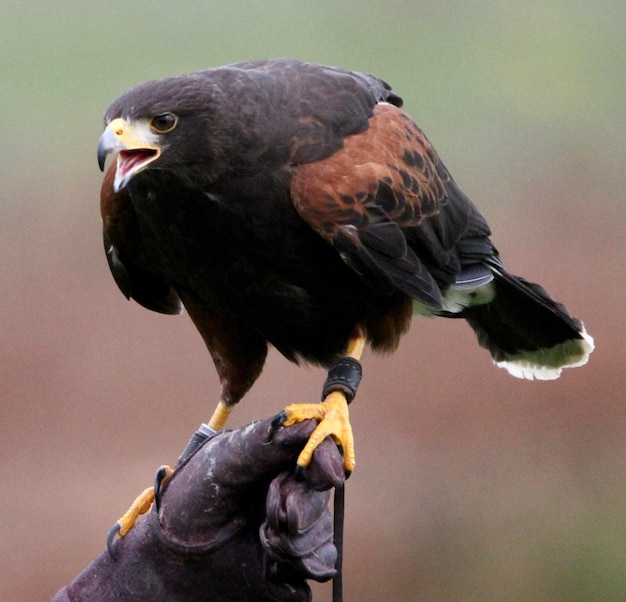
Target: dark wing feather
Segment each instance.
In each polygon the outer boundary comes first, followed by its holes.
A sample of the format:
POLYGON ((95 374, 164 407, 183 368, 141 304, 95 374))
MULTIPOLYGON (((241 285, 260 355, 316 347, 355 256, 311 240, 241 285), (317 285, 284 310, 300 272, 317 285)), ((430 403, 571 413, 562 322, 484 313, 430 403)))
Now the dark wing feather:
MULTIPOLYGON (((256 157, 257 163, 268 169, 273 159, 282 160, 281 149, 287 152, 286 160, 293 165, 313 162, 329 157, 342 147, 345 136, 352 135, 366 130, 376 104, 382 100, 401 107, 402 99, 393 92, 387 83, 373 75, 289 59, 244 62, 205 72, 210 80, 218 75, 223 92, 230 102, 221 106, 226 119, 235 127, 244 126, 250 143, 250 132, 267 149, 264 154, 256 157), (246 117, 254 116, 237 124, 231 120, 233 100, 242 109, 241 97, 245 98, 246 117), (254 102, 248 100, 252 94, 254 102)), ((240 140, 245 131, 232 131, 229 140, 240 140)))
POLYGON ((101 192, 101 210, 103 221, 103 240, 108 264, 115 281, 122 292, 128 299, 132 298, 147 309, 166 314, 180 314, 183 309, 182 302, 173 288, 164 280, 142 267, 143 251, 136 218, 126 190, 114 194, 113 183, 115 175, 115 163, 109 169, 104 179, 101 192))
POLYGON ((487 281, 493 276, 480 260, 496 252, 487 238, 489 230, 485 221, 473 204, 458 188, 423 133, 406 114, 390 104, 379 104, 369 122, 369 130, 345 138, 343 148, 327 159, 298 167, 291 183, 292 202, 302 217, 341 254, 345 261, 382 293, 398 289, 436 310, 441 309, 441 291, 458 283, 487 281))

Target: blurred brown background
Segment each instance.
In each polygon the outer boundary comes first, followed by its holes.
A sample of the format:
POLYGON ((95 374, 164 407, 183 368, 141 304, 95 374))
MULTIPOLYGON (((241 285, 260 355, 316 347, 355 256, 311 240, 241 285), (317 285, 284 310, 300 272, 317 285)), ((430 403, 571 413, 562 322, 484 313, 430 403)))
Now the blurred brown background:
MULTIPOLYGON (((588 365, 549 383, 519 382, 493 366, 465 323, 418 319, 395 357, 364 357, 365 377, 352 413, 357 440, 357 470, 349 482, 345 570, 346 600, 439 601, 626 600, 626 521, 625 296, 624 191, 626 80, 626 5, 618 0, 475 3, 395 0, 352 2, 128 2, 86 3, 75 0, 44 3, 0 3, 1 92, 0 230, 1 308, 0 411, 0 601, 45 601, 103 549, 107 530, 162 463, 174 461, 194 429, 209 416, 219 389, 209 357, 187 317, 161 317, 124 300, 110 276, 102 249, 98 197, 100 180, 95 155, 104 110, 118 93, 144 80, 244 59, 286 55, 373 72, 391 82, 465 191, 478 203, 492 225, 495 241, 510 270, 540 282, 582 319, 598 345, 588 365)), ((290 401, 316 399, 324 376, 320 370, 295 368, 273 352, 263 377, 235 414, 233 426, 274 413, 290 401)), ((329 586, 316 587, 316 600, 330 600, 329 586)))

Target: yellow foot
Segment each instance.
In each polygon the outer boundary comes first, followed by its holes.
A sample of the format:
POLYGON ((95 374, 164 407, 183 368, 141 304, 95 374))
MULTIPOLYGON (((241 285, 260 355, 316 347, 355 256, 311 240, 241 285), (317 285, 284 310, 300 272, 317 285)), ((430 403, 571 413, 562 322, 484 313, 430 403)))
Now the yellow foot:
POLYGON ((339 391, 332 391, 322 403, 306 404, 291 404, 284 409, 287 419, 282 423, 285 427, 309 419, 313 419, 319 422, 298 458, 297 463, 301 468, 309 465, 314 451, 327 436, 331 436, 336 443, 342 447, 344 456, 344 468, 347 472, 351 472, 355 466, 354 440, 349 418, 348 404, 345 395, 339 391))
POLYGON ((108 549, 111 556, 115 557, 112 551, 112 544, 116 535, 123 537, 132 529, 141 515, 146 513, 151 507, 155 499, 162 484, 170 477, 173 472, 172 468, 168 466, 163 466, 158 470, 155 486, 145 489, 134 501, 126 512, 116 523, 109 533, 107 544, 108 549), (155 496, 155 487, 158 490, 155 496))
POLYGON ((155 498, 154 487, 149 487, 142 492, 134 501, 131 506, 127 511, 117 522, 119 526, 118 534, 122 537, 126 535, 135 524, 139 516, 147 512, 150 508, 155 498))

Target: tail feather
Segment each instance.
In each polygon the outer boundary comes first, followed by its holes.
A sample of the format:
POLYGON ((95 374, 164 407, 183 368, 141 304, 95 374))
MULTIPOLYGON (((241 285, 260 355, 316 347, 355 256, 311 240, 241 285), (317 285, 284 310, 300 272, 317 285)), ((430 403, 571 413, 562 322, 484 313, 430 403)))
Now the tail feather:
POLYGON ((553 300, 541 286, 509 274, 498 264, 490 266, 494 273, 494 294, 492 300, 482 305, 476 305, 463 310, 462 315, 475 331, 480 345, 489 350, 496 365, 507 369, 510 374, 519 378, 547 380, 558 378, 563 368, 584 365, 594 348, 593 338, 587 334, 582 322, 570 316, 564 305, 553 300))

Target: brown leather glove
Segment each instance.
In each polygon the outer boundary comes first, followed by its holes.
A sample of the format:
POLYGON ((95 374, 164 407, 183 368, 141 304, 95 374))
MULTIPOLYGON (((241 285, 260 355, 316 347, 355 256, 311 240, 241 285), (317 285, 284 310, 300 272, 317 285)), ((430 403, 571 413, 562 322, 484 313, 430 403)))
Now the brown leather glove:
POLYGON ((270 437, 271 418, 237 430, 221 432, 208 440, 167 481, 160 496, 159 512, 154 511, 114 545, 116 560, 105 551, 68 585, 55 595, 52 602, 188 601, 308 601, 312 598, 306 579, 326 581, 335 575, 336 550, 332 542, 332 519, 327 506, 331 487, 343 486, 343 461, 335 444, 329 438, 319 446, 309 467, 297 476, 294 471, 296 457, 316 425, 311 421, 280 428, 270 437))

